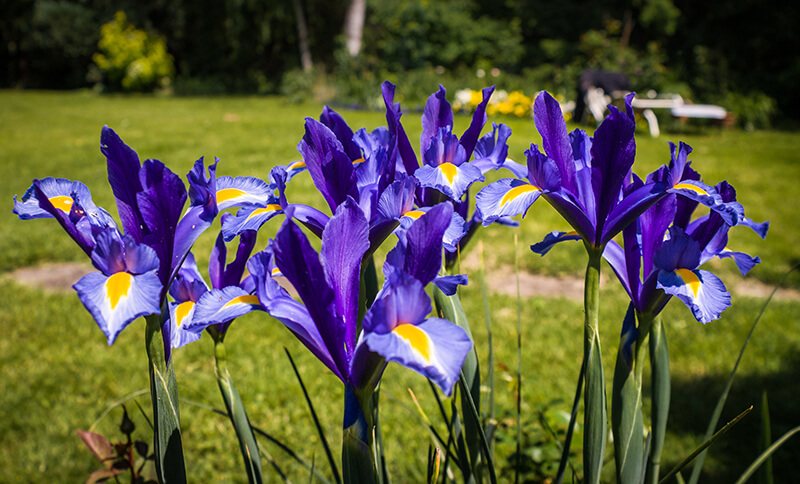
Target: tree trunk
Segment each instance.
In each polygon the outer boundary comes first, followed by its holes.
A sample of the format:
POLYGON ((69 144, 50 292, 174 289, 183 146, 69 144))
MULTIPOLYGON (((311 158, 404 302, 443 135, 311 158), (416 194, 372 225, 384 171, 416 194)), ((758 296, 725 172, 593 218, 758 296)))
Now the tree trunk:
POLYGON ((308 42, 308 32, 303 10, 301 0, 293 0, 293 4, 295 12, 297 25, 301 63, 304 72, 310 72, 313 68, 313 64, 310 50, 308 42))
POLYGON ((354 58, 359 55, 361 47, 363 30, 365 20, 366 0, 352 0, 349 7, 346 15, 345 26, 346 45, 349 55, 354 58))

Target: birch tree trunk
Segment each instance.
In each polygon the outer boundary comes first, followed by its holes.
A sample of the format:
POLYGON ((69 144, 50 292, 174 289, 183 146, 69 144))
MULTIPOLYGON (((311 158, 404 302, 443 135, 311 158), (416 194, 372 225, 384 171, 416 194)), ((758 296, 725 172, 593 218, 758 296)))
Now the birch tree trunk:
POLYGON ((344 32, 346 37, 346 45, 349 55, 354 58, 359 55, 361 47, 363 30, 365 20, 366 0, 351 0, 346 16, 344 32))

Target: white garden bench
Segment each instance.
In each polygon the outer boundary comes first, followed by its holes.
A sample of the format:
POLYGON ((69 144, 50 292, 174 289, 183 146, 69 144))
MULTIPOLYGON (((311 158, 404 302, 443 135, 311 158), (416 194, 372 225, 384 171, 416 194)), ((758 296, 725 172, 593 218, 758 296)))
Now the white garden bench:
POLYGON ((649 130, 652 137, 658 137, 660 133, 657 118, 652 109, 669 109, 672 116, 679 118, 697 118, 719 120, 724 120, 727 116, 727 112, 723 107, 714 105, 704 104, 686 104, 681 96, 676 94, 671 94, 659 97, 637 97, 633 99, 631 106, 636 109, 642 109, 642 113, 648 123, 649 130))

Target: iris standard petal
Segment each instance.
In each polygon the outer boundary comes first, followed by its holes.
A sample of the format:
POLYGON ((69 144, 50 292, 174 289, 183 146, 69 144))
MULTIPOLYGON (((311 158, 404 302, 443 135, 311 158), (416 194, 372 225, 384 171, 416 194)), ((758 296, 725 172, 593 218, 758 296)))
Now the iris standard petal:
POLYGON ((320 259, 327 281, 335 296, 336 310, 343 320, 345 331, 345 342, 350 355, 355 346, 359 297, 359 286, 362 258, 370 246, 368 223, 363 213, 352 198, 348 198, 337 210, 336 214, 331 218, 323 232, 320 259))
POLYGON ((440 276, 433 279, 432 283, 442 291, 445 295, 450 296, 455 294, 459 285, 468 285, 468 277, 464 274, 455 274, 457 275, 440 276))
POLYGON ((352 130, 347 124, 343 117, 335 111, 327 106, 324 106, 323 111, 320 117, 320 121, 331 130, 342 145, 344 151, 351 160, 356 160, 362 157, 360 148, 353 140, 354 134, 352 130))
MULTIPOLYGON (((629 296, 635 303, 637 298, 632 291, 631 284, 628 273, 626 262, 626 254, 622 247, 617 242, 612 240, 606 246, 603 252, 602 256, 609 264, 629 296)), ((640 283, 637 275, 636 279, 634 282, 637 290, 640 283)))
POLYGON ((705 324, 719 318, 722 312, 731 305, 731 296, 720 279, 710 272, 703 270, 678 269, 674 271, 659 271, 657 287, 668 294, 676 296, 688 306, 697 320, 705 324))
POLYGON ((395 141, 397 149, 397 158, 396 162, 397 170, 412 175, 419 166, 416 155, 411 145, 408 137, 400 121, 402 114, 400 108, 400 104, 393 102, 394 98, 395 86, 386 80, 381 86, 386 112, 387 126, 391 135, 395 141))
POLYGON ((143 190, 137 194, 138 207, 147 229, 143 239, 144 243, 153 248, 158 255, 160 266, 158 273, 165 291, 173 274, 173 257, 176 231, 187 196, 186 189, 181 179, 158 160, 147 160, 143 163, 140 175, 143 190))
MULTIPOLYGON (((472 154, 482 130, 487 120, 486 113, 486 108, 495 89, 493 85, 482 89, 482 100, 475 109, 470 125, 461 137, 460 142, 464 148, 466 153, 466 158, 469 159, 472 154)), ((510 136, 510 128, 508 133, 510 136)))
POLYGON ((445 96, 446 92, 443 86, 439 85, 439 90, 435 93, 430 95, 426 103, 422 117, 422 132, 420 138, 420 149, 422 153, 426 152, 432 140, 443 127, 452 128, 453 124, 453 116, 451 107, 445 96))
POLYGON ((472 349, 472 342, 464 330, 449 321, 437 318, 430 318, 418 324, 400 324, 388 333, 369 333, 365 335, 364 342, 373 351, 381 355, 388 361, 394 361, 415 371, 430 379, 440 387, 447 396, 451 395, 454 384, 459 379, 460 371, 467 354, 472 349))
POLYGON ((118 272, 107 276, 98 272, 92 272, 81 278, 73 287, 77 291, 79 298, 106 336, 109 346, 113 344, 120 332, 131 322, 141 316, 160 313, 158 303, 162 285, 154 270, 145 274, 135 275, 125 272, 118 272))
POLYGON ((483 174, 492 169, 496 170, 502 167, 505 167, 512 171, 517 177, 521 178, 526 176, 526 174, 520 174, 521 165, 512 162, 507 165, 508 161, 508 148, 507 141, 511 134, 511 130, 507 125, 493 123, 491 132, 483 136, 478 141, 474 151, 474 158, 471 164, 479 168, 483 174))
POLYGON ((405 234, 406 245, 403 270, 418 279, 424 285, 434 279, 440 270, 442 261, 442 239, 452 220, 453 209, 451 203, 445 202, 435 206, 413 223, 405 234))
POLYGON ((108 179, 115 197, 122 226, 126 234, 133 236, 137 242, 143 242, 146 231, 145 223, 139 210, 137 196, 143 189, 140 177, 140 162, 137 153, 123 142, 117 134, 108 126, 104 126, 101 133, 101 151, 107 158, 108 179))
POLYGON ((314 183, 328 203, 332 211, 350 195, 356 196, 356 178, 350 157, 345 153, 341 144, 334 134, 328 127, 312 118, 306 118, 304 137, 298 145, 298 149, 302 155, 314 183))
POLYGON ((548 157, 555 161, 560 174, 561 184, 567 189, 575 193, 575 165, 566 125, 559 103, 548 93, 542 90, 534 101, 534 122, 537 129, 542 138, 542 146, 548 157))
POLYGON ((476 196, 476 209, 479 213, 483 225, 487 226, 502 217, 510 216, 512 217, 520 214, 524 217, 531 206, 542 193, 542 189, 536 186, 520 180, 510 179, 502 179, 485 186, 476 196))
POLYGON ((215 196, 216 190, 216 169, 219 159, 215 158, 215 163, 208 168, 208 178, 204 174, 204 168, 203 157, 195 162, 192 169, 187 176, 189 183, 189 193, 190 206, 180 219, 175 231, 172 255, 172 276, 175 273, 191 248, 201 234, 208 229, 219 212, 215 196))

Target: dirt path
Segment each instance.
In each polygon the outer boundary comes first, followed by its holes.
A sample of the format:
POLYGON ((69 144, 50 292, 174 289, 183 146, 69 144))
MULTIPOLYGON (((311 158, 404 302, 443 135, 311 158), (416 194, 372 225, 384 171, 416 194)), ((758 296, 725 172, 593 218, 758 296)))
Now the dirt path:
MULTIPOLYGON (((70 291, 73 284, 84 275, 94 269, 88 263, 59 263, 19 269, 6 275, 23 284, 51 291, 70 291)), ((583 297, 583 279, 576 277, 556 277, 525 273, 520 273, 520 293, 523 298, 536 296, 545 297, 561 297, 580 302, 583 297)), ((496 267, 487 274, 487 280, 493 292, 516 297, 516 277, 513 269, 509 267, 496 267)), ((731 291, 736 295, 755 297, 768 297, 774 287, 752 280, 740 280, 732 283, 731 291)), ((780 289, 776 294, 776 299, 800 300, 800 291, 793 289, 780 289)), ((608 276, 604 276, 600 284, 609 284, 608 276)), ((468 271, 473 272, 474 268, 468 266, 468 271)))

